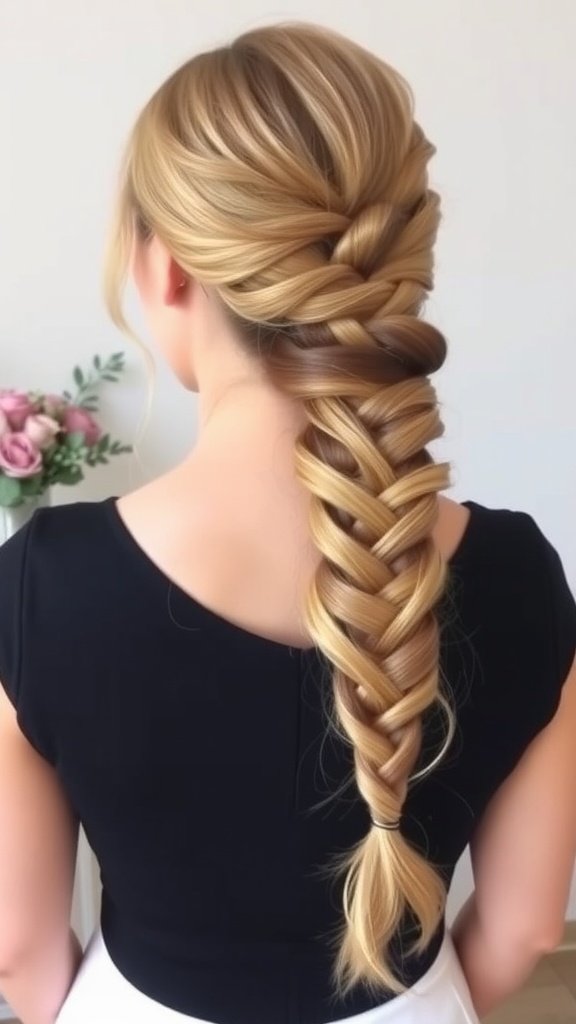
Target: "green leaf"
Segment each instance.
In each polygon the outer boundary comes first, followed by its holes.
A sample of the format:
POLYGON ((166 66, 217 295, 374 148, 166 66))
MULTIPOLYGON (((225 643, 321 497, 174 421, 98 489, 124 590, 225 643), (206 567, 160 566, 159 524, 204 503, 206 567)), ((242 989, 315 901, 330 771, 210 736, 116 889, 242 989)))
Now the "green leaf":
POLYGON ((70 392, 66 390, 66 391, 63 392, 63 397, 69 401, 73 400, 72 399, 72 396, 70 392))
POLYGON ((73 375, 76 385, 80 388, 84 385, 84 376, 82 370, 78 366, 74 368, 73 375))
POLYGON ((66 467, 62 467, 57 474, 54 482, 65 485, 74 485, 83 480, 84 475, 79 466, 68 466, 66 467))
POLYGON ((75 452, 85 445, 85 437, 83 432, 74 432, 67 435, 65 441, 65 447, 70 451, 75 452))
POLYGON ((22 497, 34 497, 40 495, 45 490, 45 486, 42 474, 39 473, 32 477, 21 479, 19 482, 22 497))
POLYGON ((93 364, 96 369, 100 371, 101 365, 101 359, 99 355, 95 355, 93 360, 93 364))
POLYGON ((101 377, 103 378, 101 379, 111 382, 115 382, 119 379, 118 378, 110 373, 102 373, 101 377))
POLYGON ((0 506, 7 507, 11 507, 19 504, 22 499, 22 490, 20 480, 8 477, 0 472, 0 506))

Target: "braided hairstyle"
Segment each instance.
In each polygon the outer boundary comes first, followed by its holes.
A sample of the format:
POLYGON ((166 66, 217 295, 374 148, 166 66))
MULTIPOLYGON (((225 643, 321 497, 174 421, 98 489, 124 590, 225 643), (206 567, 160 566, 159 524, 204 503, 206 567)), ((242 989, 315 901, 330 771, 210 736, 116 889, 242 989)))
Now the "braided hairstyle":
POLYGON ((441 697, 439 690, 439 640, 435 609, 445 587, 446 567, 431 537, 438 513, 438 492, 449 486, 448 466, 434 463, 426 447, 442 433, 435 392, 428 378, 445 361, 445 338, 417 315, 432 284, 432 250, 439 219, 438 196, 427 187, 427 163, 434 150, 414 120, 411 93, 403 79, 380 59, 339 35, 311 25, 287 23, 245 33, 227 47, 196 56, 168 79, 143 109, 129 141, 108 268, 108 304, 115 321, 125 327, 119 299, 135 234, 156 233, 185 272, 213 289, 235 325, 240 343, 263 367, 277 388, 302 403, 309 423, 296 441, 296 473, 311 495, 310 533, 322 557, 302 611, 308 634, 333 668, 334 708, 338 725, 353 746, 357 787, 375 824, 345 859, 344 916, 334 968, 335 985, 342 994, 361 981, 374 989, 403 990, 390 962, 389 942, 407 913, 417 924, 414 951, 426 948, 443 914, 446 895, 440 874, 397 830, 380 827, 398 821, 420 748, 422 713, 441 697))

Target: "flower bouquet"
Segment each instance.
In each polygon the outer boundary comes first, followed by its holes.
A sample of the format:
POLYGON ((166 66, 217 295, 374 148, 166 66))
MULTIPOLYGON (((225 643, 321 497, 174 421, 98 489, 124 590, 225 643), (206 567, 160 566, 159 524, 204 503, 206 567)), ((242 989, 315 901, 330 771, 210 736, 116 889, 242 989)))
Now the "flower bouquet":
POLYGON ((116 381, 124 368, 123 353, 115 353, 106 362, 96 355, 87 374, 79 366, 73 370, 76 393, 65 391, 60 395, 0 389, 0 507, 13 508, 37 501, 54 484, 74 485, 84 479, 84 467, 107 463, 110 457, 130 452, 132 447, 111 440, 109 433, 104 433, 93 415, 98 411, 97 390, 103 381, 116 381))

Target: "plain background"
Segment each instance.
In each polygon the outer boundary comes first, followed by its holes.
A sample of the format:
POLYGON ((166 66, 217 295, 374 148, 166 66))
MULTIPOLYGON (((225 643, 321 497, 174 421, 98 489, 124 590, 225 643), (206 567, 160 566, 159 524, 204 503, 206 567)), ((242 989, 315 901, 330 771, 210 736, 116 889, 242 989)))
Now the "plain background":
MULTIPOLYGON (((573 0, 312 0, 275 5, 261 0, 222 0, 211 4, 183 0, 0 0, 0 385, 58 391, 68 385, 71 366, 126 347, 128 369, 122 384, 108 387, 101 403, 107 426, 125 440, 132 440, 145 406, 145 374, 140 356, 109 324, 99 295, 101 256, 121 147, 134 117, 151 92, 176 65, 200 49, 223 43, 232 35, 264 22, 300 18, 335 27, 374 49, 406 75, 415 92, 418 118, 439 150, 431 168, 433 185, 442 193, 444 217, 437 255, 437 286, 427 313, 447 334, 451 348, 447 366, 437 378, 447 431, 437 453, 454 462, 454 497, 531 512, 560 551, 570 578, 576 581, 576 547, 573 536, 576 502, 574 382, 576 378, 575 252, 576 224, 575 174, 576 6, 573 0)), ((92 474, 82 487, 56 494, 57 501, 120 493, 174 463, 192 443, 195 427, 195 398, 184 393, 160 365, 150 426, 139 448, 143 469, 128 457, 92 474)), ((463 858, 451 898, 452 911, 471 888, 469 863, 463 858)), ((128 304, 135 327, 143 330, 133 303, 128 304)), ((576 890, 569 915, 576 919, 576 890)))

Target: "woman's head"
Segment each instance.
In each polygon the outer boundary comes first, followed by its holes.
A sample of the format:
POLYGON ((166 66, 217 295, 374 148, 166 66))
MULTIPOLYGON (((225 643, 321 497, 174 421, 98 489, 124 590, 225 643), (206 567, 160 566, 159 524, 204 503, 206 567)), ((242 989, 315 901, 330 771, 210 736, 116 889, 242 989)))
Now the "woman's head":
MULTIPOLYGON (((242 36, 229 47, 196 56, 164 83, 141 112, 129 143, 120 200, 119 219, 109 271, 108 291, 111 308, 118 317, 119 280, 135 253, 134 271, 154 332, 180 370, 192 343, 187 318, 192 298, 195 314, 208 293, 220 299, 242 337, 257 323, 260 342, 273 339, 276 332, 262 329, 272 324, 297 334, 300 326, 332 323, 342 341, 352 337, 351 319, 377 331, 383 318, 417 313, 432 282, 432 248, 439 218, 437 197, 427 189, 426 166, 433 150, 414 121, 409 87, 395 71, 348 40, 309 25, 267 27, 242 36)), ((250 355, 256 348, 248 342, 245 349, 250 355)))
MULTIPOLYGON (((323 558, 306 602, 305 621, 312 638, 334 667, 334 717, 354 748, 358 788, 373 818, 387 823, 399 817, 419 749, 421 713, 438 697, 438 631, 433 611, 444 586, 445 568, 430 538, 437 514, 437 492, 448 485, 447 467, 434 464, 425 446, 442 432, 435 396, 427 377, 444 362, 444 337, 417 316, 432 282, 432 252, 439 216, 437 196, 427 188, 427 163, 434 150, 413 118, 411 95, 405 81, 381 60, 338 35, 308 25, 282 25, 249 32, 225 48, 197 56, 166 81, 142 111, 129 142, 108 272, 108 300, 113 317, 121 323, 119 288, 131 261, 150 322, 183 382, 195 388, 194 345, 208 353, 225 335, 234 339, 229 354, 304 406, 308 423, 296 443, 296 472, 311 494, 311 532, 323 558)), ((340 936, 336 975, 342 988, 359 980, 396 987, 386 955, 386 945, 408 907, 420 923, 420 947, 427 945, 442 911, 445 891, 433 868, 397 832, 374 827, 346 860, 345 923, 340 936)))

